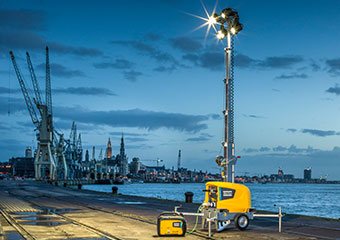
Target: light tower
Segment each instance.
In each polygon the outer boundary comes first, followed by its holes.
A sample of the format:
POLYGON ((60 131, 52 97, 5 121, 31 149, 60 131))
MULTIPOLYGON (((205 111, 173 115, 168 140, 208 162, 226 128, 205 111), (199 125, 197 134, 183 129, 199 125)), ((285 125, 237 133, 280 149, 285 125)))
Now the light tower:
POLYGON ((230 8, 226 8, 219 14, 214 13, 208 20, 210 24, 217 25, 221 26, 220 27, 216 34, 217 38, 220 40, 226 39, 227 47, 224 49, 225 53, 225 77, 224 81, 226 98, 225 99, 225 108, 223 112, 224 116, 224 123, 225 127, 224 132, 224 140, 222 143, 224 151, 224 155, 216 157, 216 161, 218 165, 224 168, 223 174, 222 174, 224 181, 230 182, 234 182, 235 168, 237 157, 235 157, 234 128, 234 89, 233 66, 234 66, 233 59, 233 37, 244 28, 239 21, 239 17, 237 12, 230 8))
POLYGON ((179 150, 178 155, 177 169, 177 171, 180 171, 181 165, 181 150, 179 150))

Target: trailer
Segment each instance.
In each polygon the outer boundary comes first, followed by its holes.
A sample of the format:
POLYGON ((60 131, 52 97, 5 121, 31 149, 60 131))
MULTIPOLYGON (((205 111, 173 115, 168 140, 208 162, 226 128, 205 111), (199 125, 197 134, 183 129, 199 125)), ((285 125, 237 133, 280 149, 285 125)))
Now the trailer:
MULTIPOLYGON (((193 230, 191 232, 195 231, 198 222, 198 218, 201 217, 201 228, 204 230, 208 230, 208 236, 211 238, 213 225, 217 232, 225 230, 232 222, 239 230, 243 231, 247 229, 251 220, 262 217, 279 218, 279 232, 282 232, 282 219, 283 215, 280 206, 277 214, 257 214, 255 209, 251 208, 251 194, 249 188, 242 184, 239 184, 227 182, 207 182, 203 191, 205 192, 205 198, 203 202, 196 213, 188 212, 181 212, 177 210, 181 207, 179 206, 175 207, 173 214, 173 219, 178 218, 178 216, 196 216, 196 223, 193 230)), ((166 236, 168 231, 169 235, 175 231, 169 224, 166 232, 164 229, 162 236, 166 236)), ((170 221, 171 217, 166 220, 170 221)), ((180 226, 186 225, 184 224, 180 226)))

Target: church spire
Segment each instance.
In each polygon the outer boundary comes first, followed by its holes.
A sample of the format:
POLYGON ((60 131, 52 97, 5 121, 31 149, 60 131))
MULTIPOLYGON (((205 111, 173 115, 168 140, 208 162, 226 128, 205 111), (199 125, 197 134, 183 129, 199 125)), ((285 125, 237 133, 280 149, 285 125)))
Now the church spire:
POLYGON ((110 138, 108 140, 106 151, 106 157, 107 159, 111 159, 112 155, 112 148, 110 138))

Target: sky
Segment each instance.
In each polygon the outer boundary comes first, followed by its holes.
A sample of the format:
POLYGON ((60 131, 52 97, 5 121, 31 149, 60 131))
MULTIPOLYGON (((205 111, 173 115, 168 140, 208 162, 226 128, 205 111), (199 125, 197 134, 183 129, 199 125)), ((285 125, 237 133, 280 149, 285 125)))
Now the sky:
MULTIPOLYGON (((161 158, 167 168, 176 167, 178 150, 182 149, 182 167, 219 172, 214 158, 224 153, 222 147, 224 124, 222 112, 224 108, 224 41, 217 41, 213 30, 206 35, 206 27, 196 29, 205 22, 195 16, 205 16, 203 4, 211 14, 216 2, 211 0, 167 0, 67 1, 1 1, 0 2, 0 161, 6 161, 13 156, 23 156, 26 146, 36 147, 35 133, 8 52, 13 50, 28 87, 32 88, 24 52, 29 51, 42 90, 44 90, 45 46, 49 46, 50 54, 54 120, 56 129, 68 137, 74 120, 82 136, 83 150, 91 150, 94 145, 98 156, 100 148, 104 151, 108 138, 112 140, 113 153, 118 154, 121 134, 125 137, 126 153, 130 160, 134 157, 146 160, 161 158)), ((303 177, 303 168, 312 167, 312 178, 326 177, 331 180, 340 179, 340 56, 337 50, 340 37, 340 3, 335 0, 296 1, 290 0, 265 1, 237 0, 220 0, 217 4, 217 13, 228 6, 237 10, 244 28, 234 39, 235 129, 235 152, 241 157, 236 166, 236 173, 255 175, 276 173, 280 166, 285 173, 303 177)))

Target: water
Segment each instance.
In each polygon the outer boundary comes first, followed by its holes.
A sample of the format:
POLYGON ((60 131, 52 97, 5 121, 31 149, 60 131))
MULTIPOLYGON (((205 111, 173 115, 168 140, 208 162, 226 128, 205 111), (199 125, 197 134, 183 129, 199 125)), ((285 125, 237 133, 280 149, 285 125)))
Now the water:
MULTIPOLYGON (((306 215, 340 219, 340 184, 247 184, 251 191, 252 195, 252 207, 257 209, 273 211, 277 211, 277 206, 281 206, 285 213, 306 215)), ((204 188, 204 183, 160 184, 147 183, 149 184, 135 184, 117 185, 119 193, 123 194, 149 197, 153 197, 165 199, 184 201, 184 193, 190 191, 194 193, 194 202, 199 203, 203 201, 204 195, 202 191, 204 188)), ((112 185, 86 185, 83 189, 106 192, 111 192, 112 185)))

